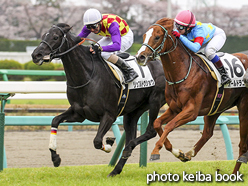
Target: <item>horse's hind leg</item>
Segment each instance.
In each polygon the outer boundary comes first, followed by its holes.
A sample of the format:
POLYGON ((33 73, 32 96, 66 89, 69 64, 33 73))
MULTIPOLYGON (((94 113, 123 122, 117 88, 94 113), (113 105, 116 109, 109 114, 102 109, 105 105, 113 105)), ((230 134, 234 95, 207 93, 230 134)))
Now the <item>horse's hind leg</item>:
POLYGON ((201 137, 197 143, 194 146, 191 150, 186 153, 185 154, 185 160, 189 161, 190 159, 191 161, 191 157, 195 157, 196 155, 209 139, 213 136, 213 132, 216 121, 220 114, 215 114, 217 115, 209 116, 205 116, 204 119, 204 126, 203 133, 201 137))
POLYGON ((108 132, 115 120, 116 119, 115 116, 112 116, 107 113, 101 118, 97 133, 93 141, 94 145, 94 146, 96 149, 100 149, 108 153, 111 152, 112 146, 112 144, 108 144, 104 145, 102 142, 104 135, 108 132))
MULTIPOLYGON (((136 140, 137 130, 137 123, 139 118, 143 112, 144 111, 138 110, 136 110, 131 113, 124 115, 124 122, 123 120, 124 127, 126 134, 126 141, 124 150, 121 158, 118 162, 114 169, 108 176, 108 177, 112 176, 111 177, 118 175, 116 174, 120 174, 128 158, 131 154, 132 151, 135 147, 137 145, 136 140)), ((156 136, 156 133, 154 129, 155 134, 156 136)))
POLYGON ((247 163, 248 157, 247 158, 248 151, 247 153, 248 147, 248 117, 247 110, 248 100, 248 96, 246 93, 246 96, 242 97, 242 98, 237 106, 237 107, 239 111, 240 129, 240 135, 239 152, 239 157, 234 168, 233 173, 236 174, 239 170, 242 163, 247 163))
POLYGON ((71 106, 68 110, 61 114, 55 117, 54 118, 51 125, 51 132, 50 136, 49 149, 51 152, 51 156, 54 166, 57 167, 59 166, 61 162, 61 157, 60 159, 59 154, 56 153, 57 145, 57 130, 60 123, 67 121, 71 122, 78 121, 84 121, 84 119, 72 110, 71 106))

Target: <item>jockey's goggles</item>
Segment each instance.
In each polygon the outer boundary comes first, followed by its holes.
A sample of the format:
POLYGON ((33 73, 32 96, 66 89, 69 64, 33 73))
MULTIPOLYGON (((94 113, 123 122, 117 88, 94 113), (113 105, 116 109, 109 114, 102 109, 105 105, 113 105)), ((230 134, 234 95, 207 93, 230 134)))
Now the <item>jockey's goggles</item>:
POLYGON ((179 30, 183 30, 187 27, 186 26, 180 25, 177 23, 175 23, 177 29, 179 30))
POLYGON ((99 28, 98 27, 98 23, 94 24, 88 25, 86 25, 86 27, 88 30, 93 29, 99 28))

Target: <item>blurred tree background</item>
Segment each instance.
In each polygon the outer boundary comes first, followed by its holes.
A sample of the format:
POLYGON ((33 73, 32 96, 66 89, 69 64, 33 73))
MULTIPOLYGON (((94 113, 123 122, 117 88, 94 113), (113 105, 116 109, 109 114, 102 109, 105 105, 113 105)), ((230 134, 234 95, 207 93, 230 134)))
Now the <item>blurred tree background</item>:
MULTIPOLYGON (((72 32, 77 35, 81 30, 83 26, 83 13, 89 8, 96 8, 103 13, 111 13, 116 14, 124 18, 128 23, 132 29, 135 35, 135 41, 136 45, 132 48, 136 50, 142 41, 142 35, 145 33, 149 26, 162 17, 167 17, 167 0, 90 0, 82 0, 83 4, 76 1, 68 0, 0 0, 0 22, 1 26, 0 39, 0 43, 9 51, 15 51, 20 49, 13 49, 13 45, 18 45, 13 41, 11 42, 7 40, 40 40, 41 36, 54 24, 63 22, 73 26, 72 32), (4 43, 9 42, 9 44, 4 43)), ((225 45, 222 50, 228 52, 235 52, 247 50, 248 36, 248 6, 244 6, 239 9, 221 7, 217 5, 210 0, 191 0, 190 3, 195 4, 191 10, 196 16, 196 19, 202 22, 210 22, 223 29, 224 29, 228 37, 225 45)), ((171 18, 174 18, 179 11, 182 10, 179 3, 172 3, 175 1, 171 1, 171 18)), ((99 37, 93 34, 90 37, 97 40, 99 37)), ((0 51, 4 51, 3 47, 0 47, 0 51)), ((35 41, 33 45, 37 45, 35 41)))

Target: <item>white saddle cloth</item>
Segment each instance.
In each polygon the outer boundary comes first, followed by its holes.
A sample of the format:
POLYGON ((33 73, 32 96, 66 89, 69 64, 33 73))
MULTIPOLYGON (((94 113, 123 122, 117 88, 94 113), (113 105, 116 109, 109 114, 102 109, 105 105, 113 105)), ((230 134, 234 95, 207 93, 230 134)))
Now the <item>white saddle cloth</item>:
MULTIPOLYGON (((243 81, 243 77, 245 73, 245 70, 243 65, 239 59, 237 57, 227 53, 223 53, 225 54, 222 56, 220 56, 221 61, 226 70, 228 74, 231 79, 231 83, 224 86, 224 88, 236 88, 245 87, 245 85, 243 81)), ((199 55, 206 61, 213 70, 218 80, 218 85, 220 88, 221 84, 221 78, 220 74, 212 62, 207 59, 204 55, 200 54, 197 55, 199 55)))
MULTIPOLYGON (((139 76, 133 81, 128 84, 128 88, 131 89, 147 88, 150 87, 155 86, 155 82, 148 67, 149 66, 142 66, 138 65, 138 64, 135 57, 133 56, 128 56, 130 57, 124 60, 131 66, 129 67, 131 67, 137 72, 139 76)), ((120 78, 120 82, 122 83, 124 82, 124 78, 122 73, 120 69, 115 65, 109 62, 106 62, 110 65, 115 69, 117 73, 120 78)))

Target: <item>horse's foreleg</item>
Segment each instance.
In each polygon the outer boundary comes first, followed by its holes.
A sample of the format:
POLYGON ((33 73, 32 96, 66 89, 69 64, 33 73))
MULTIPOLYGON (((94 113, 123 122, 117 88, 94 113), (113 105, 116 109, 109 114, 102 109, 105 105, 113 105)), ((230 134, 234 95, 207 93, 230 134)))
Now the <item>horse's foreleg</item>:
MULTIPOLYGON (((155 147, 152 152, 152 156, 159 156, 159 151, 162 147, 162 146, 166 141, 168 144, 167 137, 168 135, 171 131, 180 126, 196 119, 198 111, 197 113, 195 110, 195 105, 190 103, 190 101, 188 101, 188 105, 174 118, 165 125, 164 131, 160 138, 156 144, 155 147)), ((177 156, 181 154, 172 150, 174 155, 177 156)), ((178 158, 183 161, 182 159, 186 157, 183 157, 179 156, 178 158)))
POLYGON ((113 116, 108 115, 110 114, 105 114, 101 120, 99 126, 96 136, 93 141, 94 145, 94 146, 96 149, 100 149, 108 153, 111 152, 114 138, 110 139, 107 139, 107 143, 105 146, 102 142, 104 135, 108 132, 115 120, 115 117, 113 116))
POLYGON ((58 127, 61 122, 70 121, 70 122, 79 121, 83 121, 84 119, 80 117, 80 116, 73 112, 73 111, 70 106, 70 108, 69 109, 60 115, 59 115, 55 117, 54 118, 51 125, 51 131, 49 145, 49 149, 51 152, 51 156, 54 166, 57 167, 59 166, 61 162, 61 158, 60 158, 59 154, 56 153, 57 147, 57 131, 58 127))
MULTIPOLYGON (((51 153, 51 158, 54 165, 54 167, 58 167, 59 166, 61 162, 61 158, 60 158, 59 154, 56 153, 57 147, 57 132, 58 126, 60 123, 61 122, 56 122, 57 120, 57 118, 55 117, 52 122, 51 132, 50 137, 49 145, 49 149, 51 153)), ((57 117, 59 117, 58 115, 57 117)))
MULTIPOLYGON (((156 126, 156 128, 155 129, 159 136, 161 137, 163 133, 162 125, 166 123, 172 119, 173 119, 174 116, 172 114, 171 117, 167 118, 167 117, 166 115, 166 119, 164 115, 160 116, 162 117, 157 118, 154 122, 154 126, 156 126)), ((167 137, 164 143, 164 145, 166 149, 167 150, 171 152, 172 150, 172 145, 168 139, 167 137)))
MULTIPOLYGON (((161 116, 154 121, 154 128, 159 135, 161 137, 163 133, 162 125, 169 122, 171 120, 175 117, 175 115, 171 110, 169 107, 161 116)), ((168 138, 166 138, 164 142, 165 149, 173 153, 174 155, 177 154, 177 151, 180 151, 172 148, 172 144, 170 142, 168 138)), ((151 154, 151 156, 150 160, 156 160, 160 159, 160 156, 158 151, 157 153, 151 154)))

